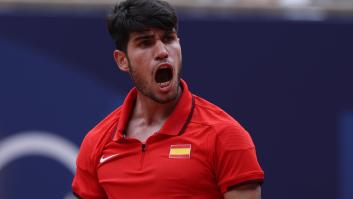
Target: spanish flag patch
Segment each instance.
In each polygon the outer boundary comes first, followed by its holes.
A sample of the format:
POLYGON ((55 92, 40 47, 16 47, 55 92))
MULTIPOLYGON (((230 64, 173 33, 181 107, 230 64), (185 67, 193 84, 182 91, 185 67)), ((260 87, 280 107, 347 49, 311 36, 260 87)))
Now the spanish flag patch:
POLYGON ((170 147, 169 158, 190 158, 191 152, 191 144, 179 144, 177 145, 171 145, 170 147))

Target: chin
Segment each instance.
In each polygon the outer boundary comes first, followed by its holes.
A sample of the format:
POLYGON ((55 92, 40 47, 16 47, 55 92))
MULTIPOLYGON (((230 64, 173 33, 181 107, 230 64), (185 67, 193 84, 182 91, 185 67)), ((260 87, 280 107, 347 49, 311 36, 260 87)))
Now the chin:
POLYGON ((171 93, 163 94, 150 96, 151 99, 161 104, 165 104, 175 101, 178 97, 179 90, 178 87, 171 93))

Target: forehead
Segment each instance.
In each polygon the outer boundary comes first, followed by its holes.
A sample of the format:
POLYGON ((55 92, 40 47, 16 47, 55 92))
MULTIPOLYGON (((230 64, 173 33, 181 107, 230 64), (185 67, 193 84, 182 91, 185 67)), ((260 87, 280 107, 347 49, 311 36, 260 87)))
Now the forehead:
POLYGON ((141 31, 135 31, 130 33, 129 36, 129 40, 135 40, 141 37, 148 36, 163 35, 169 33, 176 33, 175 29, 169 30, 165 30, 157 28, 151 28, 141 31))

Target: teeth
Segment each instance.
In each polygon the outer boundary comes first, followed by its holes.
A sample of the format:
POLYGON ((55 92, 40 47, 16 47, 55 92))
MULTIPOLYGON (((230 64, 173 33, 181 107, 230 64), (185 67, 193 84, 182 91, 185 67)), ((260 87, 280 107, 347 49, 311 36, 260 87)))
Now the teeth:
POLYGON ((170 82, 169 80, 168 82, 158 83, 160 87, 163 87, 161 88, 168 86, 170 82))
POLYGON ((171 67, 167 64, 162 65, 159 67, 162 69, 171 67))

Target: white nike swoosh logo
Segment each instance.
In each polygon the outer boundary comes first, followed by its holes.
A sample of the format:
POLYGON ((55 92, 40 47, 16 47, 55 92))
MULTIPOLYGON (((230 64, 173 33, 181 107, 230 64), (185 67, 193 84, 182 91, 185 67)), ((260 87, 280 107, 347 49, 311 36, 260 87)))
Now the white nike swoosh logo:
POLYGON ((102 155, 102 157, 100 159, 100 163, 103 163, 108 160, 120 154, 115 154, 113 155, 112 155, 105 157, 102 155))

